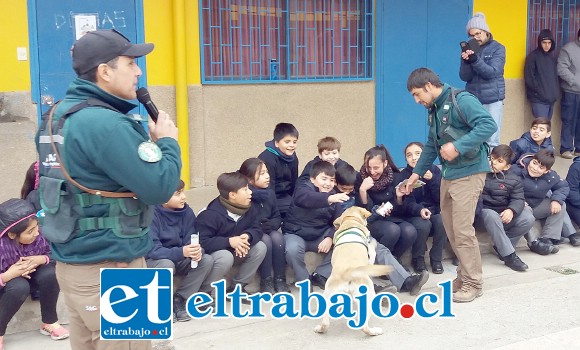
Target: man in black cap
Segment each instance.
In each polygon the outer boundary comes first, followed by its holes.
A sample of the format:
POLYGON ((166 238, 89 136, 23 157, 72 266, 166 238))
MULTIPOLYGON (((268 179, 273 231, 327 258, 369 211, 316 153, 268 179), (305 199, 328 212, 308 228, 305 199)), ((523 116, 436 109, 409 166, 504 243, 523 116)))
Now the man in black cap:
POLYGON ((103 349, 151 349, 151 341, 100 341, 100 269, 115 267, 146 268, 144 257, 153 245, 147 231, 152 217, 152 205, 165 203, 177 188, 181 171, 180 150, 177 141, 178 130, 165 111, 160 111, 156 122, 149 120, 150 139, 140 121, 126 114, 136 106, 131 100, 135 99, 138 79, 142 72, 134 58, 146 55, 153 50, 153 44, 133 44, 116 30, 97 30, 86 34, 75 43, 72 49, 73 67, 78 76, 70 85, 64 99, 53 110, 53 115, 41 124, 37 139, 37 146, 40 157, 40 191, 46 215, 42 229, 44 234, 51 243, 52 255, 57 262, 56 271, 59 284, 64 294, 70 317, 70 342, 72 350, 103 349))

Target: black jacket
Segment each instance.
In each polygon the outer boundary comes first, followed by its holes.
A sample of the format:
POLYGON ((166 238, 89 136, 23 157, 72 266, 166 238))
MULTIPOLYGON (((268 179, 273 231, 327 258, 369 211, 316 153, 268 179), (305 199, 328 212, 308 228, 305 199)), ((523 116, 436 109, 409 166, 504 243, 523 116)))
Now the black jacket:
MULTIPOLYGON (((312 168, 313 164, 321 160, 319 156, 316 156, 313 160, 309 161, 305 166, 298 180, 300 182, 308 180, 310 177, 310 172, 312 168)), ((341 166, 342 166, 349 163, 341 159, 340 159, 335 163, 334 168, 336 169, 341 166)))
POLYGON ((199 213, 196 222, 196 226, 200 236, 200 242, 206 253, 212 253, 216 251, 226 249, 234 252, 229 243, 229 238, 246 233, 250 234, 250 245, 253 246, 262 239, 262 231, 259 225, 259 216, 258 209, 253 204, 248 211, 236 222, 229 216, 227 210, 220 202, 218 197, 208 204, 207 208, 199 213))
POLYGON ((550 200, 563 204, 568 196, 570 189, 566 180, 561 178, 554 170, 550 170, 548 173, 536 178, 530 177, 527 167, 532 157, 528 157, 524 160, 525 168, 514 166, 510 167, 510 172, 513 172, 523 178, 524 194, 526 202, 533 208, 539 205, 546 197, 549 191, 551 191, 550 200))
POLYGON ((393 210, 389 216, 384 217, 384 219, 395 222, 399 222, 403 221, 400 217, 417 216, 411 213, 419 213, 423 206, 416 202, 413 194, 404 197, 401 205, 397 204, 395 189, 395 186, 405 179, 404 175, 401 172, 393 174, 393 180, 389 186, 383 190, 379 191, 367 191, 368 201, 366 205, 362 203, 360 196, 360 186, 363 180, 359 173, 357 176, 357 181, 355 185, 357 192, 356 205, 371 211, 374 205, 380 205, 383 203, 390 202, 393 206, 393 210))
POLYGON ((334 220, 342 214, 342 206, 338 203, 328 204, 328 197, 335 192, 320 193, 311 181, 299 183, 296 188, 290 208, 282 226, 282 230, 284 234, 295 234, 307 241, 314 241, 318 239, 330 228, 332 229, 325 235, 332 238, 335 230, 333 224, 334 220))
POLYGON ((278 230, 281 226, 281 217, 277 205, 276 197, 274 191, 268 188, 266 189, 258 189, 250 185, 250 189, 252 190, 252 205, 258 209, 259 222, 263 233, 268 234, 273 231, 278 230))
POLYGON ((514 212, 514 217, 518 215, 523 211, 525 204, 524 188, 522 178, 515 173, 509 171, 504 174, 498 173, 500 174, 487 173, 482 195, 484 209, 491 209, 499 213, 500 213, 509 208, 514 212))
MULTIPOLYGON (((287 162, 279 156, 274 154, 268 150, 264 150, 258 157, 264 162, 268 170, 270 177, 270 183, 269 188, 273 189, 276 195, 276 198, 280 201, 289 203, 294 192, 295 185, 298 177, 298 158, 295 156, 293 161, 287 162)), ((288 208, 282 208, 278 202, 278 206, 280 210, 285 210, 288 208)))
POLYGON ((555 47, 555 43, 552 35, 551 30, 543 29, 538 37, 538 47, 526 57, 524 69, 524 76, 526 88, 526 94, 529 101, 539 103, 552 104, 558 99, 560 92, 560 88, 557 70, 557 59, 553 54, 555 47), (552 46, 548 52, 544 52, 541 46, 541 41, 548 39, 552 41, 552 46))
MULTIPOLYGON (((440 213, 440 193, 441 171, 439 167, 433 164, 430 170, 433 175, 429 181, 421 176, 420 180, 426 183, 424 186, 414 189, 412 194, 415 199, 416 203, 420 204, 422 207, 430 210, 432 214, 436 214, 440 213)), ((405 178, 409 178, 413 172, 413 168, 409 166, 401 170, 401 172, 405 178)), ((420 215, 420 212, 413 215, 414 216, 420 215)))
POLYGON ((509 145, 515 153, 513 164, 516 164, 518 161, 524 154, 529 153, 535 154, 541 149, 546 149, 554 151, 554 148, 552 142, 551 137, 547 137, 540 146, 533 140, 529 131, 523 134, 522 134, 521 138, 511 141, 509 145))
POLYGON ((570 187, 570 191, 566 201, 567 205, 569 205, 576 208, 580 208, 580 157, 575 157, 568 171, 566 179, 570 187))

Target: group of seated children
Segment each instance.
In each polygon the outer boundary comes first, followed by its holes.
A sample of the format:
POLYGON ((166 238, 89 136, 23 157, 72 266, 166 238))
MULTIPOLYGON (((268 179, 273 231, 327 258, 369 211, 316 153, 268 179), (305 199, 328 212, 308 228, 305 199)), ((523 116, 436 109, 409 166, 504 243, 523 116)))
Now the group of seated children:
MULTIPOLYGON (((286 279, 286 264, 293 269, 296 281, 310 280, 312 285, 323 289, 330 274, 335 220, 347 208, 356 204, 372 212, 367 224, 372 235, 378 242, 375 263, 392 265, 394 270, 388 277, 398 291, 417 295, 429 278, 425 258, 428 236, 434 236, 429 258, 432 273, 443 274, 442 260, 446 237, 439 206, 441 171, 435 164, 421 179, 422 185, 406 196, 398 186, 410 177, 424 146, 419 142, 410 142, 403 151, 408 165, 401 170, 396 166, 389 151, 382 145, 374 146, 364 154, 362 166, 358 172, 340 157, 341 142, 332 137, 325 137, 318 142, 318 156, 309 162, 298 177, 298 159, 295 152, 299 134, 293 124, 281 123, 275 126, 274 139, 265 143, 266 148, 258 157, 245 160, 237 171, 221 174, 217 180, 218 196, 196 215, 187 204, 182 181, 167 203, 156 206, 150 232, 154 245, 146 257, 147 266, 173 268, 174 274, 184 276, 173 296, 175 321, 186 321, 190 319, 185 309, 185 301, 195 292, 213 293, 211 283, 225 277, 234 265, 240 266, 227 292, 239 286, 243 293, 259 270, 261 291, 271 293, 290 292, 286 279), (321 264, 309 275, 304 256, 309 250, 323 255, 321 264), (410 249, 413 274, 401 262, 401 256, 410 249), (192 234, 199 234, 199 241, 192 240, 192 234)), ((538 118, 533 121, 531 130, 509 144, 493 147, 490 159, 492 171, 487 176, 475 219, 475 225, 490 234, 496 254, 510 269, 524 272, 528 267, 516 254, 515 245, 523 235, 531 251, 542 255, 555 254, 566 237, 572 246, 580 246, 580 238, 572 223, 580 224, 580 157, 575 159, 565 181, 551 168, 555 161, 550 136, 550 120, 538 118), (536 219, 546 219, 539 236, 531 229, 536 219)), ((59 340, 69 333, 58 324, 55 309, 58 287, 54 274, 54 264, 47 258, 48 244, 38 233, 33 208, 25 212, 12 203, 0 209, 0 217, 7 211, 18 211, 12 223, 1 218, 0 254, 0 345, 7 324, 23 302, 30 288, 41 287, 40 300, 43 307, 43 324, 41 332, 59 340), (13 244, 31 249, 12 249, 13 244)))
MULTIPOLYGON (((211 293, 211 283, 224 277, 234 264, 240 267, 227 291, 239 285, 243 292, 259 270, 261 291, 272 293, 291 291, 286 282, 286 265, 291 266, 297 281, 309 279, 313 285, 323 289, 331 271, 332 240, 335 229, 333 222, 347 208, 353 205, 364 207, 373 213, 368 222, 370 233, 378 242, 376 263, 392 265, 395 269, 388 277, 398 291, 417 294, 429 278, 425 258, 428 236, 433 235, 433 243, 429 252, 429 262, 433 273, 443 273, 442 260, 446 237, 439 206, 441 171, 435 164, 421 179, 424 184, 409 195, 404 195, 398 185, 410 176, 424 146, 419 142, 412 142, 403 149, 408 165, 402 169, 397 168, 388 150, 382 144, 366 151, 359 173, 340 157, 340 142, 331 136, 319 140, 317 157, 308 163, 298 177, 298 160, 295 152, 299 134, 293 124, 281 123, 275 127, 273 140, 266 142, 266 150, 257 157, 245 160, 236 172, 220 174, 217 181, 219 196, 196 216, 186 203, 182 183, 171 200, 156 209, 151 231, 155 246, 147 257, 148 266, 175 266, 174 273, 186 276, 174 297, 176 321, 189 320, 183 302, 193 293, 199 291, 211 293), (309 250, 323 255, 321 264, 310 275, 306 267, 305 254, 309 250), (411 251, 413 273, 399 261, 407 250, 411 251), (190 244, 190 234, 199 232, 200 244, 190 244), (190 260, 199 261, 196 268, 189 267, 190 260)), ((566 211, 569 185, 551 170, 554 160, 550 137, 550 120, 539 118, 534 120, 530 131, 511 143, 515 150, 506 145, 495 146, 491 154, 492 173, 488 173, 474 224, 489 233, 499 258, 512 270, 523 271, 529 267, 517 256, 515 249, 518 240, 524 236, 531 251, 544 255, 557 253, 561 237, 568 238, 573 246, 580 245, 580 240, 566 211), (540 236, 536 237, 531 229, 536 219, 547 219, 540 236), (521 155, 521 163, 515 163, 516 154, 521 155)), ((567 176, 574 177, 576 192, 580 186, 580 159, 567 176)), ((580 193, 569 197, 577 206, 569 205, 568 210, 580 217, 580 193)))

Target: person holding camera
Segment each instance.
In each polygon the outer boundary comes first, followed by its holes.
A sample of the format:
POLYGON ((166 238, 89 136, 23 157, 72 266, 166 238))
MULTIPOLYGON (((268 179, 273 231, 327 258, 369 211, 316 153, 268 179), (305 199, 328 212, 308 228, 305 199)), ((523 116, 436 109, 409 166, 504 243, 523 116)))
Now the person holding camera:
POLYGON ((491 170, 488 158, 488 148, 485 141, 498 129, 492 117, 476 97, 467 92, 456 93, 448 84, 443 84, 434 72, 426 68, 418 68, 411 73, 408 79, 407 88, 417 103, 428 109, 429 132, 427 142, 413 171, 406 184, 405 193, 411 193, 414 183, 430 169, 436 157, 439 156, 442 167, 442 178, 440 188, 440 205, 443 224, 450 243, 459 261, 456 278, 453 282, 453 302, 469 302, 482 295, 483 279, 481 257, 473 223, 478 199, 482 192, 486 175, 491 170))
POLYGON ((505 98, 505 91, 504 68, 506 60, 506 52, 505 47, 494 39, 487 24, 483 13, 476 13, 474 17, 469 20, 466 27, 467 33, 471 39, 468 45, 462 45, 460 72, 460 79, 466 82, 465 89, 477 97, 485 109, 490 113, 497 125, 497 131, 489 138, 488 143, 492 148, 500 144, 500 131, 502 123, 503 111, 503 102, 505 98))

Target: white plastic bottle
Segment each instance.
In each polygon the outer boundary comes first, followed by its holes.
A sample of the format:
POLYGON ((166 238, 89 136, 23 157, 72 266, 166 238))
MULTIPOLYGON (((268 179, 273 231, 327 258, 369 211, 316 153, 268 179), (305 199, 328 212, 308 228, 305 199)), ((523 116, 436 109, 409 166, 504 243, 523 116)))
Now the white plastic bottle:
MULTIPOLYGON (((191 235, 191 244, 199 244, 199 233, 194 233, 192 234, 191 235)), ((191 260, 191 268, 195 268, 198 266, 198 262, 193 260, 191 260)))

